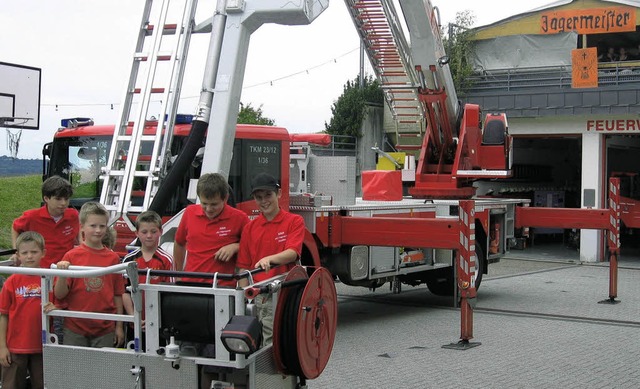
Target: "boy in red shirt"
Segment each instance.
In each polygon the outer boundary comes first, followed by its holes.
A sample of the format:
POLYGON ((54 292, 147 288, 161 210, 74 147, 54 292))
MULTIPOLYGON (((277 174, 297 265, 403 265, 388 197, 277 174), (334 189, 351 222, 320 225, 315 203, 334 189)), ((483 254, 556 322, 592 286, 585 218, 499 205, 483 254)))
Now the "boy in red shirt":
MULTIPOLYGON (((253 276, 254 281, 260 281, 284 273, 292 268, 295 261, 300 258, 305 231, 304 219, 300 216, 288 212, 279 208, 279 200, 281 196, 281 189, 277 180, 271 175, 264 173, 258 173, 251 182, 252 194, 261 213, 258 217, 250 222, 243 231, 238 255, 237 266, 239 272, 250 269, 261 268, 266 271, 253 276), (270 268, 277 265, 281 265, 273 269, 270 268)), ((271 299, 267 296, 258 296, 255 300, 258 310, 258 317, 263 325, 263 345, 271 342, 273 327, 273 316, 271 299)), ((239 286, 244 287, 248 285, 248 279, 243 279, 238 282, 239 286)))
POLYGON ((43 200, 45 205, 39 208, 26 211, 19 217, 14 220, 11 233, 13 245, 16 249, 16 240, 19 234, 26 231, 35 231, 41 234, 45 239, 46 253, 40 262, 41 268, 50 268, 50 265, 61 260, 64 254, 80 242, 78 212, 73 208, 69 208, 69 200, 73 193, 72 185, 65 179, 59 176, 52 176, 44 181, 41 188, 43 200))
MULTIPOLYGON (((159 240, 162 234, 162 220, 159 214, 154 211, 145 211, 138 216, 135 222, 136 230, 136 234, 140 242, 141 246, 128 254, 123 258, 123 263, 132 261, 136 261, 139 270, 171 270, 173 266, 173 260, 170 254, 159 247, 159 240)), ((130 294, 125 290, 123 297, 124 308, 127 314, 133 315, 134 311, 133 301, 130 294)), ((162 283, 171 282, 170 277, 164 276, 152 276, 148 283, 162 283)), ((147 283, 146 275, 139 274, 139 283, 147 283)), ((142 316, 144 329, 144 300, 143 298, 142 316)), ((125 285, 130 286, 128 277, 125 285)), ((129 340, 133 339, 132 335, 127 337, 129 340)))
MULTIPOLYGON (((175 235, 173 254, 175 267, 178 271, 234 274, 235 262, 239 246, 240 237, 245 226, 249 221, 248 216, 242 211, 226 205, 229 195, 229 187, 225 178, 217 173, 209 173, 201 176, 198 181, 196 190, 201 204, 187 206, 185 210, 175 235)), ((200 282, 211 284, 213 279, 205 279, 183 278, 184 281, 200 282)), ((234 281, 218 281, 219 286, 236 286, 234 281)))
MULTIPOLYGON (((109 274, 100 277, 84 278, 72 278, 60 277, 55 281, 54 292, 56 298, 66 303, 69 310, 93 312, 123 314, 122 294, 124 293, 124 283, 120 274, 109 274)), ((107 231, 109 213, 102 205, 96 202, 86 202, 80 210, 80 222, 84 240, 82 244, 68 252, 57 265, 57 269, 68 269, 70 265, 81 266, 97 266, 106 267, 120 263, 120 259, 117 254, 103 245, 102 240, 107 231)), ((106 347, 121 346, 124 341, 123 323, 106 320, 82 319, 66 317, 64 323, 64 344, 91 347, 106 347)))
MULTIPOLYGON (((43 372, 41 302, 41 276, 21 274, 13 274, 5 282, 0 293, 0 364, 2 368, 2 388, 26 388, 26 376, 30 374, 31 388, 40 389, 44 388, 43 372)), ((23 267, 38 268, 45 253, 45 242, 42 236, 36 232, 28 231, 20 234, 16 239, 17 257, 23 267)), ((47 312, 55 308, 52 303, 48 303, 43 310, 47 312)))

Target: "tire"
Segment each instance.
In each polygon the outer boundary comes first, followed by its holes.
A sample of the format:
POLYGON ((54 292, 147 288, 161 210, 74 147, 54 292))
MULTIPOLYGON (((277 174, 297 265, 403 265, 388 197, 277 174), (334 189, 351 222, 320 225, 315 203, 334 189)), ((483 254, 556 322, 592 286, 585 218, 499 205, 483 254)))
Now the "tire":
MULTIPOLYGON (((428 272, 426 279, 426 284, 429 291, 435 295, 442 296, 453 296, 455 285, 454 267, 447 267, 428 272)), ((476 290, 479 290, 482 280, 485 261, 484 252, 480 246, 476 244, 476 283, 475 281, 476 290)))

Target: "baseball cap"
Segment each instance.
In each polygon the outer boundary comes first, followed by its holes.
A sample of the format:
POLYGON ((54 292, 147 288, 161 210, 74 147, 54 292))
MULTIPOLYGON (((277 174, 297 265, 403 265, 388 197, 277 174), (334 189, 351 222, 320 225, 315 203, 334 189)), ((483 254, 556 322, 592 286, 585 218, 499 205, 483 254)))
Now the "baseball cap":
POLYGON ((251 183, 252 195, 255 191, 262 190, 277 191, 280 187, 278 181, 272 176, 266 173, 259 173, 252 179, 251 183))

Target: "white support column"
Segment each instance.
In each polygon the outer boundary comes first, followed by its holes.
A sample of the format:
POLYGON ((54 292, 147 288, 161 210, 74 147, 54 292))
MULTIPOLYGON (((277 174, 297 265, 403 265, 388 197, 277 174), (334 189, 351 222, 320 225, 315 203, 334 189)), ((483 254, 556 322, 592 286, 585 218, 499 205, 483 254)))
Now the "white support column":
MULTIPOLYGON (((604 141, 604 137, 597 133, 586 133, 582 135, 582 153, 581 204, 583 209, 589 204, 585 204, 585 190, 593 190, 595 193, 595 209, 603 208, 604 204, 602 200, 602 174, 605 163, 603 160, 602 147, 604 141)), ((601 260, 602 244, 603 231, 597 230, 586 230, 582 229, 580 237, 580 260, 586 262, 597 262, 601 260)))

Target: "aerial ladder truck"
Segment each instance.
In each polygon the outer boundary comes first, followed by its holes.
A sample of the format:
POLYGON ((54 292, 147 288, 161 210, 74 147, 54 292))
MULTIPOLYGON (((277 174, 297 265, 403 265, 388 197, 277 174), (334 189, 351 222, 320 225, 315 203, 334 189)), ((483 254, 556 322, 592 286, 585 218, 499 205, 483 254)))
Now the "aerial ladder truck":
MULTIPOLYGON (((282 281, 283 286, 303 282, 321 292, 305 306, 319 307, 313 323, 335 323, 334 295, 328 286, 336 277, 345 284, 376 289, 389 282, 393 291, 399 293, 402 285, 426 285, 432 293, 458 296, 461 308, 461 345, 466 346, 472 338, 472 304, 486 267, 507 253, 516 228, 559 222, 538 214, 521 199, 475 198, 472 184, 474 179, 508 177, 511 169, 511 142, 504 114, 489 114, 483 119, 478 105, 459 106, 442 46, 436 14, 429 0, 400 0, 400 4, 411 40, 406 39, 392 0, 345 0, 397 123, 413 125, 396 138, 413 137, 420 139, 418 164, 411 196, 395 201, 368 201, 358 198, 347 204, 326 202, 321 189, 311 193, 284 190, 280 206, 303 216, 307 228, 301 262, 317 272, 295 271, 282 281)), ((212 40, 200 105, 186 146, 177 157, 168 152, 175 111, 157 114, 157 130, 145 133, 146 123, 133 136, 134 126, 124 113, 114 132, 100 201, 112 212, 112 222, 130 225, 135 213, 150 207, 162 213, 173 175, 185 176, 181 166, 191 164, 202 149, 201 172, 232 173, 236 153, 247 151, 238 187, 265 168, 279 178, 283 188, 291 188, 290 165, 304 161, 307 151, 292 158, 288 132, 280 127, 251 134, 253 146, 234 148, 235 124, 250 33, 266 21, 308 24, 329 3, 325 2, 302 2, 297 9, 289 2, 246 0, 220 3, 212 22, 191 26, 193 32, 208 32, 225 38, 212 40), (142 141, 154 135, 153 146, 161 150, 149 157, 140 153, 142 141), (142 206, 132 201, 132 183, 143 180, 142 206), (254 161, 278 161, 268 166, 248 163, 254 161), (292 12, 283 16, 277 12, 292 12)), ((222 356, 215 362, 194 358, 192 368, 208 364, 231 369, 229 381, 238 374, 252 382, 265 374, 251 375, 264 362, 256 356, 269 357, 270 372, 286 372, 295 386, 319 373, 326 363, 334 330, 331 325, 300 329, 315 334, 314 358, 296 357, 274 345, 273 354, 262 349, 243 360, 232 352, 226 355, 217 313, 214 340, 222 356), (292 372, 287 366, 292 360, 298 362, 292 372)), ((610 210, 569 210, 562 222, 585 228, 609 229, 612 259, 618 248, 615 232, 615 195, 610 210)), ((176 214, 164 226, 163 244, 170 244, 181 213, 176 214)), ((166 365, 148 355, 159 343, 148 343, 145 356, 155 361, 141 370, 147 371, 166 365)), ((249 295, 279 288, 273 284, 254 286, 244 292, 249 295)), ((124 100, 144 90, 131 81, 124 100)), ((147 317, 154 317, 160 304, 146 303, 147 317)), ((239 295, 231 299, 239 305, 229 311, 241 312, 244 299, 239 295)), ((229 291, 210 296, 214 301, 229 300, 229 291)), ((153 296, 155 288, 142 284, 139 289, 153 296)), ((149 84, 146 93, 167 93, 149 84)), ((285 289, 283 306, 294 293, 285 289)), ((170 285, 157 290, 162 300, 170 285)), ((148 61, 148 56, 136 53, 136 59, 148 61)), ((169 24, 168 31, 184 31, 184 27, 172 29, 169 24)), ((156 325, 162 327, 164 319, 161 315, 156 325)), ((148 113, 142 113, 138 120, 146 120, 148 113)), ((132 367, 142 366, 125 359, 132 367)), ((189 288, 187 293, 201 294, 189 288)), ((174 373, 172 379, 184 378, 174 373)), ((257 211, 247 208, 249 215, 257 211)))

